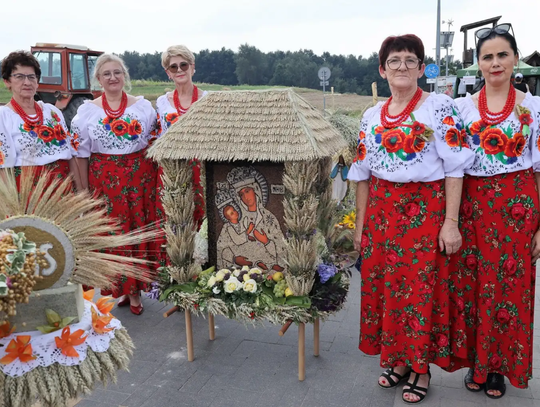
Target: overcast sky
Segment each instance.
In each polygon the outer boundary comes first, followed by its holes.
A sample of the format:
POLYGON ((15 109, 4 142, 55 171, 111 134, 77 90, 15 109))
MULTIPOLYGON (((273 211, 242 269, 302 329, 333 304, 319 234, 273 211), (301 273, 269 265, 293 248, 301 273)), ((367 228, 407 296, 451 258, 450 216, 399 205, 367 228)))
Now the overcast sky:
MULTIPOLYGON (((66 0, 7 0, 2 8, 0 59, 15 49, 28 49, 37 42, 53 42, 84 45, 97 50, 120 53, 126 50, 144 52, 162 51, 172 44, 186 44, 194 53, 203 49, 215 50, 224 47, 237 51, 239 45, 247 43, 265 51, 310 49, 319 54, 325 51, 335 54, 367 56, 378 49, 383 39, 390 35, 415 33, 424 41, 427 55, 435 56, 436 0, 191 0, 94 0, 90 1, 66 0)), ((456 59, 462 59, 463 34, 458 31, 462 25, 483 19, 502 15, 500 22, 509 22, 513 24, 518 45, 524 56, 540 49, 540 0, 442 0, 441 20, 453 19, 456 33, 453 46, 456 59)), ((469 44, 474 44, 473 34, 469 33, 469 44)))

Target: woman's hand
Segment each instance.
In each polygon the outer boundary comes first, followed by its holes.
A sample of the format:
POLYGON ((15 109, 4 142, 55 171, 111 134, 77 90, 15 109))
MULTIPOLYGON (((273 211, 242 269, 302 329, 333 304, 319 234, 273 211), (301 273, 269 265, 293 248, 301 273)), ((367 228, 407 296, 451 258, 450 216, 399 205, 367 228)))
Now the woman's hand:
POLYGON ((353 240, 354 248, 358 253, 361 253, 362 243, 362 234, 363 228, 361 227, 359 228, 357 223, 356 228, 354 234, 353 240))
POLYGON ((535 263, 540 257, 540 230, 538 230, 534 235, 532 240, 532 244, 531 251, 533 263, 535 263))
POLYGON ((439 247, 441 252, 445 251, 446 255, 450 255, 456 253, 462 245, 462 238, 458 228, 458 223, 452 220, 446 219, 440 231, 439 236, 439 247))

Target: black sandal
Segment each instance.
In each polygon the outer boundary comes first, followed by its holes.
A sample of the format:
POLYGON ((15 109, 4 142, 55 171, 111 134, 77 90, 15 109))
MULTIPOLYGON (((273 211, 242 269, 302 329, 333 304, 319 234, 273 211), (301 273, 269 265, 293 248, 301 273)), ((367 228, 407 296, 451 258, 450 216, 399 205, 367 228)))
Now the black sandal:
POLYGON ((409 388, 403 390, 402 397, 403 402, 409 404, 419 404, 424 400, 427 395, 430 383, 431 377, 430 369, 429 368, 427 373, 429 377, 428 383, 428 387, 424 388, 417 385, 419 379, 422 374, 415 372, 416 376, 413 383, 406 382, 409 388), (404 398, 404 394, 413 394, 419 397, 419 400, 415 401, 409 401, 404 398), (423 394, 419 392, 425 392, 423 394))
POLYGON ((487 379, 484 391, 485 391, 486 396, 493 399, 497 399, 501 398, 505 395, 506 387, 504 380, 504 376, 500 374, 496 373, 490 373, 487 375, 487 379), (501 393, 499 396, 492 395, 487 392, 490 390, 495 390, 501 393))
POLYGON ((474 392, 479 392, 483 390, 484 386, 484 383, 480 384, 475 382, 473 378, 474 376, 474 369, 470 368, 464 379, 465 388, 469 391, 474 392), (472 384, 478 386, 477 390, 468 386, 472 384))
POLYGON ((380 375, 380 377, 382 377, 386 379, 390 385, 389 386, 385 386, 383 385, 378 381, 379 386, 382 388, 387 389, 395 387, 401 382, 408 379, 410 376, 411 370, 410 370, 406 373, 403 375, 401 375, 395 372, 393 368, 389 368, 380 375), (396 378, 398 380, 397 381, 392 378, 392 376, 396 378))

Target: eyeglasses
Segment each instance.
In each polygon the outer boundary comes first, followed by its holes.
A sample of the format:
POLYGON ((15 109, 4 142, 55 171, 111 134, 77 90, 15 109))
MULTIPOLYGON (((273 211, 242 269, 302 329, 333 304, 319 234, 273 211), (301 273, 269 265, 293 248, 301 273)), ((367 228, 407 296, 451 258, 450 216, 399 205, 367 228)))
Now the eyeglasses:
POLYGON ((110 80, 113 76, 116 77, 120 77, 124 75, 124 72, 120 70, 116 70, 112 72, 108 71, 107 71, 101 74, 102 77, 108 80, 109 78, 110 80))
POLYGON ((39 79, 38 78, 36 74, 28 74, 28 75, 17 73, 19 74, 14 74, 10 76, 16 80, 16 81, 23 82, 27 79, 31 82, 35 82, 39 79))
POLYGON ((496 26, 492 28, 484 28, 480 29, 475 32, 476 41, 484 39, 490 36, 492 32, 494 32, 499 35, 502 35, 510 32, 511 30, 511 34, 514 38, 515 37, 513 29, 511 24, 509 23, 504 23, 496 26))
POLYGON ((179 68, 183 71, 187 71, 190 65, 188 62, 182 62, 179 64, 173 64, 168 67, 168 70, 173 73, 177 73, 179 68))
POLYGON ((391 59, 387 61, 387 64, 390 69, 395 70, 399 70, 402 65, 402 63, 405 63, 406 68, 409 69, 414 69, 419 67, 421 61, 418 59, 409 58, 404 61, 403 61, 399 59, 391 59))

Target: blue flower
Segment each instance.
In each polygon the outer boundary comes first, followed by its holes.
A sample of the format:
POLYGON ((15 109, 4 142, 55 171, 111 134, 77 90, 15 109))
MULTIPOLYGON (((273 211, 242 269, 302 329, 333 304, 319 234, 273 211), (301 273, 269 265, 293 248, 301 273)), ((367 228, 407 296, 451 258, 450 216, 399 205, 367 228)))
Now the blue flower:
POLYGON ((408 155, 407 153, 406 161, 410 161, 414 159, 415 157, 416 159, 416 153, 409 153, 408 155))
POLYGON ((507 160, 507 164, 512 164, 516 162, 517 161, 517 157, 509 157, 507 160))
POLYGON ((337 268, 333 265, 331 264, 329 265, 322 263, 318 266, 317 271, 318 273, 322 284, 326 283, 329 279, 335 275, 337 271, 337 268))
POLYGON ((37 133, 34 131, 30 131, 29 134, 33 137, 37 137, 37 133))
POLYGON ((382 136, 381 134, 376 134, 375 137, 375 141, 377 144, 381 144, 382 136))
POLYGON ((111 129, 111 128, 110 124, 107 124, 104 126, 106 130, 110 131, 111 129))
POLYGON ((478 145, 480 145, 480 136, 477 134, 476 133, 473 137, 473 144, 478 145))

